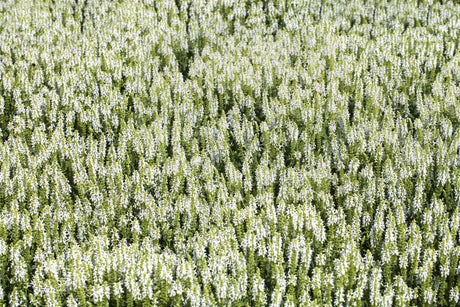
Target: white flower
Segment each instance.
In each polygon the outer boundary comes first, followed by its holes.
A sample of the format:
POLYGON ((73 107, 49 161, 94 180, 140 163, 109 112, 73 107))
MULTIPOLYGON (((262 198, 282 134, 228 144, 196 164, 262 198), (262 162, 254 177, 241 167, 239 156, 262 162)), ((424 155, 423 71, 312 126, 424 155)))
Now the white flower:
POLYGON ((113 286, 114 295, 115 297, 119 297, 124 293, 123 288, 120 282, 116 282, 113 286))
POLYGON ((452 288, 450 292, 450 301, 456 304, 458 303, 460 295, 460 292, 457 286, 453 288, 452 288))

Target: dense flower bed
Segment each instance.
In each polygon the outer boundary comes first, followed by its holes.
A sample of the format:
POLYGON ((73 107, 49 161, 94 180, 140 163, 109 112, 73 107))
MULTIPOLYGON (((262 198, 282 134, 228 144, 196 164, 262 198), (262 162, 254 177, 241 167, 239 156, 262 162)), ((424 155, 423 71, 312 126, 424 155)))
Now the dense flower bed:
POLYGON ((38 1, 0 1, 0 304, 11 306, 172 306, 283 306, 334 305, 357 306, 455 305, 459 303, 460 277, 459 211, 460 195, 460 7, 457 1, 222 0, 38 1))

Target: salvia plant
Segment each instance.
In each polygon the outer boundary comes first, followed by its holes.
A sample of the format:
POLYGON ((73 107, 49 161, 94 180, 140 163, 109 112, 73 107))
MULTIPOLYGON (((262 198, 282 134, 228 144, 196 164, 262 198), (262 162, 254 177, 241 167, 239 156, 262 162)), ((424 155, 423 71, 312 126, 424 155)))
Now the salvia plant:
POLYGON ((12 0, 0 2, 0 306, 452 306, 460 304, 460 2, 450 0, 369 1, 351 0, 125 0, 113 1, 99 0, 12 0))

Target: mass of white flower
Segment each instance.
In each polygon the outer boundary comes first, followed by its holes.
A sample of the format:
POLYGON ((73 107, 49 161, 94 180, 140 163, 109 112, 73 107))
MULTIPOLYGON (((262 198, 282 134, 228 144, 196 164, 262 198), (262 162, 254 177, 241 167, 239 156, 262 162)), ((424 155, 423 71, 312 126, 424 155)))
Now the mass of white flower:
POLYGON ((456 0, 312 0, 0 0, 0 306, 452 306, 460 303, 460 2, 456 0))

